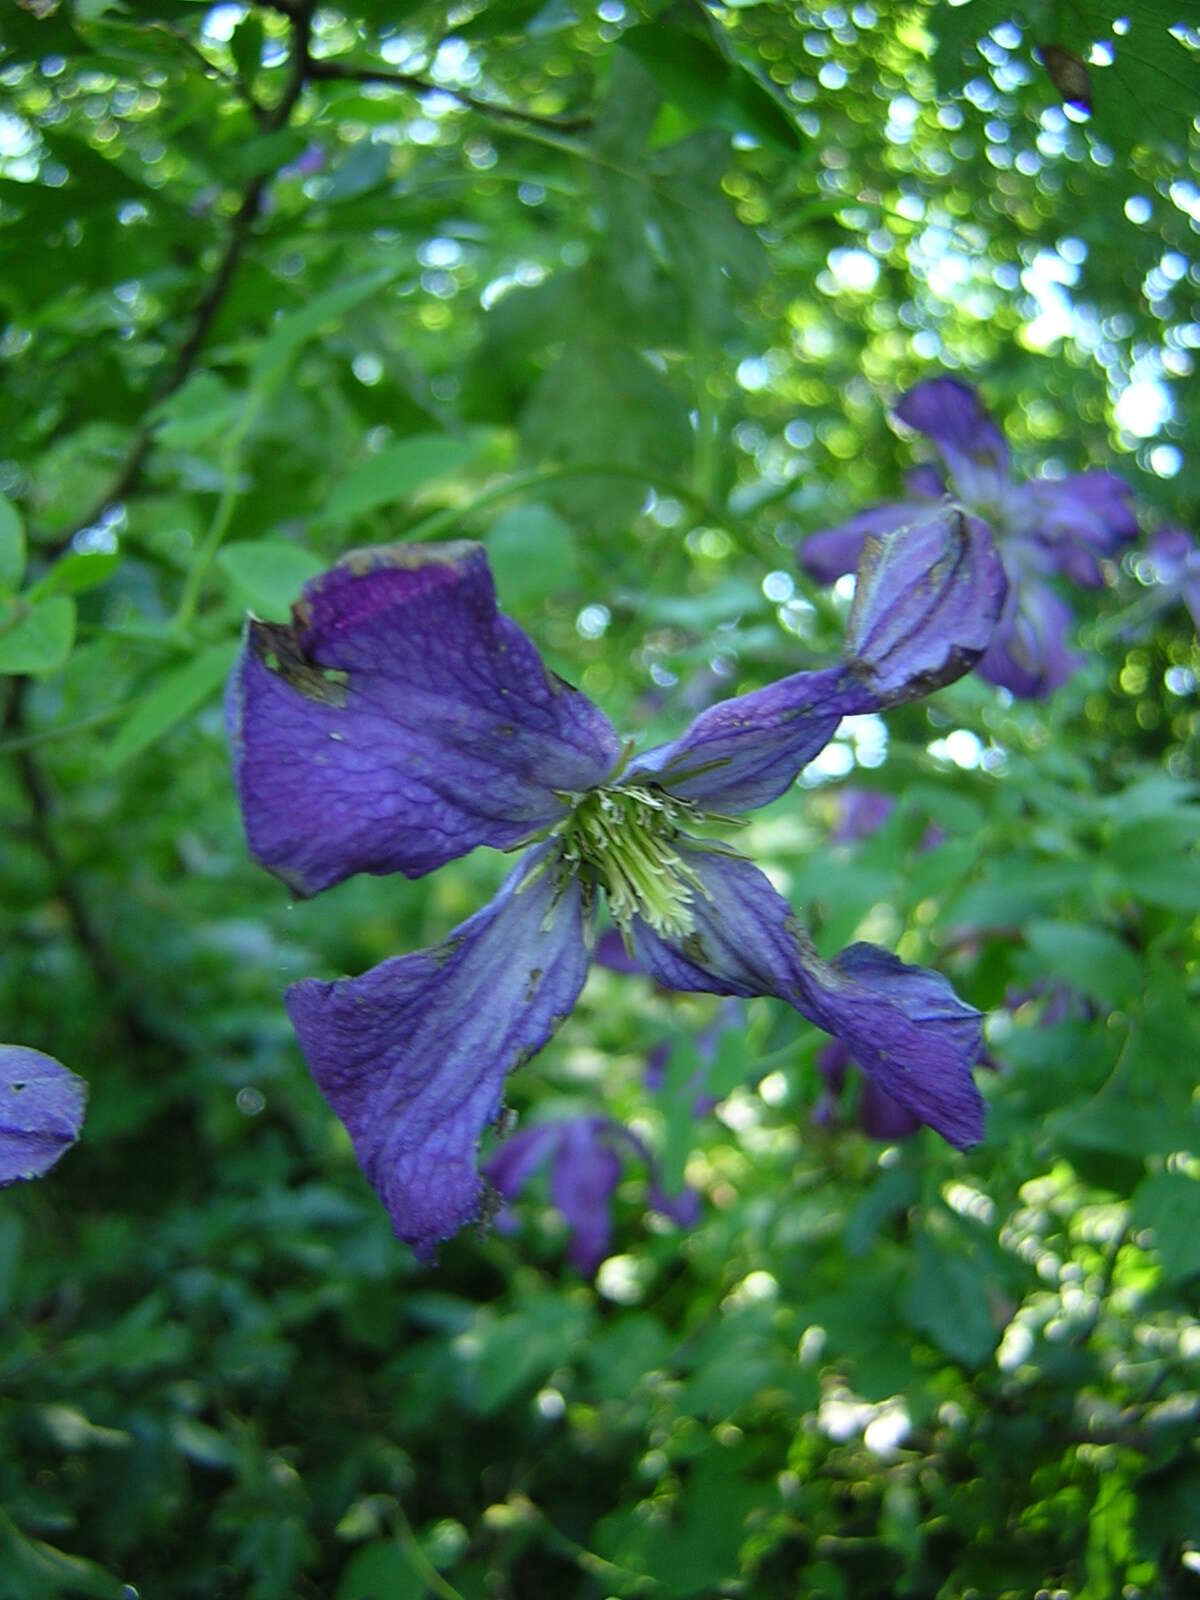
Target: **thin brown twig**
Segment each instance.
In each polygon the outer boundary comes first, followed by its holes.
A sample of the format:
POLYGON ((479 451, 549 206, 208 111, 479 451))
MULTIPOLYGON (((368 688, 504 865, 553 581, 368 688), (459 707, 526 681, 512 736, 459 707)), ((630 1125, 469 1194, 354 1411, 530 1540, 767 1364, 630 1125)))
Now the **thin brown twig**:
POLYGON ((478 98, 463 90, 435 83, 414 74, 383 69, 349 67, 336 62, 317 59, 309 62, 309 76, 315 79, 373 84, 407 90, 419 94, 443 94, 468 109, 489 117, 517 122, 563 133, 583 131, 592 126, 591 117, 567 117, 547 115, 478 98))

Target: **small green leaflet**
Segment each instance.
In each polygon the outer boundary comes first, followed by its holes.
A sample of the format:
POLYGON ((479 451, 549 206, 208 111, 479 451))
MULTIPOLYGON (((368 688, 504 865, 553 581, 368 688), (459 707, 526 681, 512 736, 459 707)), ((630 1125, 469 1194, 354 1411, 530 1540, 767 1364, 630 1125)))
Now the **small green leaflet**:
POLYGON ((343 1570, 333 1600, 420 1600, 428 1591, 398 1542, 387 1540, 377 1540, 362 1546, 350 1558, 343 1570))
POLYGON ((212 698, 227 678, 238 650, 237 640, 226 640, 205 650, 185 665, 169 671, 137 705, 115 736, 105 755, 105 762, 110 773, 146 748, 212 698))
POLYGON ((702 125, 719 127, 733 133, 749 134, 765 146, 791 155, 803 148, 804 138, 776 97, 747 69, 723 56, 712 43, 690 30, 659 21, 629 29, 621 38, 620 47, 631 52, 651 76, 664 97, 702 125))
POLYGON ((382 505, 405 500, 426 483, 458 471, 476 457, 479 448, 474 442, 445 435, 423 434, 399 440, 358 465, 335 488, 325 508, 325 520, 337 523, 348 522, 382 505))
POLYGON ((237 419, 244 405, 244 396, 235 392, 212 373, 201 372, 195 374, 177 391, 153 411, 152 416, 156 423, 156 436, 159 442, 170 448, 190 449, 229 429, 237 419))
POLYGON ((95 587, 106 581, 120 563, 120 554, 115 551, 78 551, 69 553, 51 567, 28 591, 29 600, 41 600, 51 595, 74 595, 95 587))
POLYGON ((549 507, 535 503, 516 507, 502 514, 490 527, 485 540, 498 593, 502 596, 506 610, 516 610, 540 602, 547 596, 572 587, 577 577, 577 562, 570 526, 549 507))
POLYGON ((979 1367, 990 1357, 1000 1337, 990 1311, 987 1293, 990 1278, 986 1268, 947 1241, 943 1249, 926 1234, 921 1234, 916 1241, 915 1268, 903 1301, 904 1314, 910 1325, 928 1334, 943 1351, 968 1367, 979 1367))
POLYGON ((14 592, 19 585, 25 569, 25 539, 22 521, 19 512, 6 498, 0 495, 0 592, 14 592))
POLYGON ((307 582, 323 570, 325 563, 304 548, 278 540, 240 542, 224 548, 217 557, 217 564, 229 579, 239 597, 260 617, 269 621, 283 622, 288 619, 291 605, 307 582))
POLYGON ((50 672, 61 666, 69 656, 74 639, 75 607, 73 600, 64 596, 56 596, 37 603, 30 609, 21 604, 17 620, 0 620, 0 674, 38 674, 50 672))
POLYGON ((269 389, 282 375, 298 350, 328 324, 338 321, 349 311, 375 294, 395 277, 400 267, 396 264, 380 268, 324 292, 302 307, 283 315, 264 341, 250 371, 251 386, 260 391, 269 389))

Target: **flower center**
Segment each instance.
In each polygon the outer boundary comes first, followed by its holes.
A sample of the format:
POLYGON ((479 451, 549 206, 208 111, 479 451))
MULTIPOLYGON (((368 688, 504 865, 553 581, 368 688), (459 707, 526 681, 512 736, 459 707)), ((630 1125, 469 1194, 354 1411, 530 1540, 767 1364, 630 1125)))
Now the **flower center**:
POLYGON ((704 892, 700 880, 675 847, 684 824, 701 824, 707 819, 694 805, 655 788, 629 785, 596 788, 580 796, 562 796, 575 805, 562 830, 561 862, 569 873, 581 879, 585 886, 603 890, 614 922, 627 940, 635 916, 664 937, 680 937, 693 930, 692 905, 695 892, 704 892))

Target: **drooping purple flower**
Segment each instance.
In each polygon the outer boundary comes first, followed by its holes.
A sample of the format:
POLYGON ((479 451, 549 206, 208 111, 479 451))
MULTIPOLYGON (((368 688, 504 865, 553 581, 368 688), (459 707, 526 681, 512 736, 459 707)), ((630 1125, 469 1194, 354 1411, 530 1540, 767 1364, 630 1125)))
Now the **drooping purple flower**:
POLYGON ((893 815, 897 803, 895 797, 881 792, 846 786, 836 796, 838 804, 838 820, 830 835, 831 842, 837 844, 855 843, 876 833, 893 815))
MULTIPOLYGON (((909 1137, 922 1126, 922 1119, 893 1097, 871 1076, 863 1075, 856 1111, 856 1120, 861 1130, 873 1138, 890 1142, 909 1137)), ((827 1086, 812 1112, 813 1121, 820 1127, 831 1128, 838 1119, 839 1106, 846 1090, 850 1069, 856 1064, 846 1044, 841 1039, 833 1039, 817 1055, 816 1066, 827 1086)))
POLYGON ((688 1188, 671 1197, 663 1190, 659 1165, 643 1141, 628 1128, 605 1116, 585 1116, 537 1124, 514 1134, 483 1163, 483 1174, 507 1203, 513 1201, 540 1167, 550 1163, 549 1190, 552 1203, 565 1218, 572 1236, 567 1257, 581 1273, 591 1275, 609 1253, 612 1239, 612 1199, 621 1177, 622 1155, 632 1156, 647 1166, 650 1206, 685 1227, 694 1226, 699 1214, 699 1196, 688 1188))
POLYGON ((830 583, 854 569, 867 538, 899 527, 920 528, 944 514, 947 494, 990 527, 1000 547, 1009 581, 1008 601, 978 671, 1021 697, 1043 697, 1058 687, 1082 661, 1066 649, 1072 613, 1045 580, 1055 573, 1084 588, 1103 584, 1102 559, 1116 554, 1138 531, 1128 486, 1116 475, 1093 470, 1059 479, 1013 480, 1004 436, 969 386, 949 377, 923 381, 902 396, 896 407, 896 416, 934 442, 946 466, 948 483, 928 464, 908 475, 909 498, 871 508, 835 528, 812 535, 797 548, 798 560, 818 582, 830 583))
POLYGON ((87 1094, 86 1083, 50 1056, 23 1046, 0 1045, 0 1187, 44 1175, 78 1139, 83 1123, 87 1094))
POLYGON ((349 1130, 358 1160, 386 1204, 397 1232, 424 1258, 478 1212, 482 1188, 475 1160, 481 1130, 499 1114, 506 1074, 541 1049, 573 1008, 587 974, 599 899, 643 968, 666 986, 739 996, 775 995, 850 1044, 862 1066, 956 1145, 979 1138, 984 1110, 969 1070, 980 1049, 979 1014, 957 1000, 946 981, 863 944, 824 962, 764 875, 704 830, 778 797, 832 736, 841 717, 899 703, 966 671, 984 647, 1003 600, 1004 578, 983 526, 958 517, 915 539, 885 540, 863 566, 842 665, 789 678, 705 710, 679 739, 629 760, 610 722, 587 698, 547 671, 526 634, 498 612, 484 549, 469 543, 360 550, 307 585, 287 627, 252 620, 230 684, 228 710, 237 785, 252 854, 299 894, 313 894, 359 871, 420 876, 480 845, 526 851, 494 899, 435 948, 390 959, 358 978, 297 983, 286 1003, 314 1079, 349 1130))

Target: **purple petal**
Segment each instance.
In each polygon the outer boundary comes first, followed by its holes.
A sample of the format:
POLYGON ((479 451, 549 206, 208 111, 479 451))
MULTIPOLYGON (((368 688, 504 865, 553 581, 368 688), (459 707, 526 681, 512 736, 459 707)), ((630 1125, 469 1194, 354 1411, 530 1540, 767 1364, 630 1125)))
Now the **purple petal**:
POLYGON ((360 977, 331 983, 308 979, 289 988, 286 1004, 313 1077, 351 1135, 358 1162, 388 1208, 395 1230, 424 1259, 479 1211, 482 1187, 475 1163, 480 1132, 500 1111, 505 1076, 543 1047, 573 1008, 588 967, 579 884, 557 885, 553 871, 537 872, 554 847, 542 845, 523 858, 491 903, 458 928, 441 946, 386 961, 360 977))
POLYGON ((860 1095, 857 1114, 860 1128, 872 1138, 889 1142, 910 1137, 923 1125, 921 1119, 894 1099, 871 1078, 866 1076, 860 1095))
POLYGON ((1074 620, 1069 607, 1051 588, 1034 580, 1026 579, 1010 589, 1008 601, 988 649, 979 665, 980 675, 1022 698, 1044 698, 1061 686, 1084 661, 1067 648, 1066 638, 1074 620))
POLYGON ((902 396, 895 408, 897 417, 922 433, 936 445, 953 476, 958 494, 970 505, 981 505, 998 499, 1008 472, 1008 449, 1000 429, 981 404, 974 389, 956 379, 940 378, 921 382, 902 396))
POLYGON ((642 975, 642 969, 634 958, 626 949, 621 933, 615 928, 607 928, 602 932, 597 940, 593 958, 596 963, 612 971, 628 975, 642 975))
POLYGON ((532 1175, 549 1157, 558 1144, 558 1124, 548 1123, 522 1129, 507 1139, 482 1165, 482 1170, 487 1179, 505 1199, 511 1201, 520 1193, 532 1175))
POLYGON ((866 537, 890 534, 900 528, 920 522, 935 514, 937 509, 922 501, 904 501, 877 505, 857 514, 837 527, 812 534, 795 547, 798 563, 819 583, 827 585, 856 570, 866 537))
POLYGON ((1034 540, 1045 549, 1054 568, 1083 587, 1100 587, 1104 581, 1098 558, 1115 554, 1138 533, 1130 487, 1121 478, 1104 471, 1090 471, 1060 480, 1039 479, 1023 484, 1011 492, 1009 518, 1013 532, 1034 540))
POLYGON ((1196 549, 1192 535, 1182 528, 1165 527, 1156 531, 1147 542, 1146 550, 1153 564, 1155 581, 1163 584, 1175 581, 1181 577, 1196 549))
POLYGON ((897 802, 894 796, 875 791, 846 787, 835 796, 839 809, 839 820, 830 835, 831 842, 838 844, 853 843, 873 835, 887 822, 894 812, 897 802))
POLYGON ((0 1045, 0 1187, 44 1175, 80 1136, 87 1098, 87 1084, 50 1056, 22 1046, 0 1045))
POLYGON ((832 1039, 818 1051, 815 1064, 831 1095, 838 1098, 844 1091, 849 1067, 852 1063, 848 1047, 839 1039, 832 1039))
POLYGON ((829 742, 842 716, 877 709, 879 703, 844 666, 793 675, 763 689, 728 699, 700 714, 680 738, 636 756, 627 769, 625 782, 652 779, 670 792, 703 808, 732 814, 758 808, 783 793, 803 767, 829 742))
POLYGON ((967 1146, 983 1136, 983 1103, 969 1071, 981 1048, 980 1015, 957 999, 947 980, 868 945, 853 945, 829 963, 820 959, 787 904, 751 862, 688 847, 684 852, 705 887, 693 902, 694 929, 678 945, 665 941, 642 923, 634 922, 635 947, 651 974, 668 987, 746 996, 773 995, 785 1000, 820 1027, 842 1040, 857 1063, 892 1097, 957 1146, 967 1146))
POLYGON ((949 508, 941 508, 933 518, 886 537, 868 540, 860 563, 854 603, 846 624, 846 650, 857 674, 885 706, 923 695, 965 674, 985 650, 1004 603, 1008 581, 985 524, 949 508))
POLYGON ((583 790, 604 779, 616 761, 620 745, 608 720, 587 698, 548 673, 532 643, 514 623, 497 613, 491 576, 482 546, 460 544, 396 546, 356 552, 308 585, 288 627, 250 621, 245 646, 231 681, 228 710, 237 782, 252 854, 300 894, 313 894, 359 871, 419 876, 481 844, 506 849, 564 814, 555 790, 583 790))
POLYGON ((591 1275, 609 1253, 612 1234, 612 1198, 621 1177, 621 1162, 615 1150, 601 1139, 608 1120, 603 1118, 581 1118, 562 1124, 558 1151, 551 1170, 550 1199, 567 1221, 572 1236, 567 1258, 582 1273, 591 1275))
POLYGON ((910 469, 905 475, 905 481, 910 491, 918 497, 940 500, 944 498, 947 492, 947 487, 942 474, 936 467, 929 463, 922 463, 910 469))

